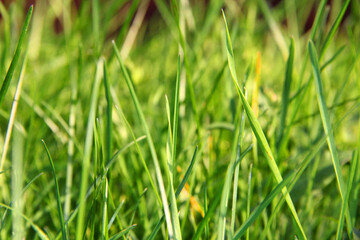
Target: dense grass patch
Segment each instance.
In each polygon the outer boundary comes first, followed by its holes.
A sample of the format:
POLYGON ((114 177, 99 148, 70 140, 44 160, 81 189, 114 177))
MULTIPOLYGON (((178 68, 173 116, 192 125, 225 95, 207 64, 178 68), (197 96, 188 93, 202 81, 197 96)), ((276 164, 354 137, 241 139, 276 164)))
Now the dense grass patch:
POLYGON ((360 72, 358 39, 360 35, 360 7, 358 1, 270 1, 213 1, 164 0, 92 1, 37 1, 33 7, 22 1, 0 4, 0 165, 0 239, 191 239, 290 239, 360 239, 359 206, 360 176, 359 168, 360 125, 360 72))

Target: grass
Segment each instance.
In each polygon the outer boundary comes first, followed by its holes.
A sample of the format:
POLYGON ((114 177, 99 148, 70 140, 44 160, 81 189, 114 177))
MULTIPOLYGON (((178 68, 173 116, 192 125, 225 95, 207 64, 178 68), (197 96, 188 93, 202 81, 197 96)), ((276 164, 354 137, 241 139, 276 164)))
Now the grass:
POLYGON ((271 5, 266 1, 162 1, 102 1, 92 0, 76 4, 71 1, 37 1, 34 6, 27 6, 21 1, 0 4, 0 152, 1 156, 0 177, 0 239, 289 239, 359 239, 359 203, 360 179, 358 174, 360 137, 359 99, 360 73, 358 40, 360 31, 357 21, 360 13, 358 1, 291 1, 271 5))

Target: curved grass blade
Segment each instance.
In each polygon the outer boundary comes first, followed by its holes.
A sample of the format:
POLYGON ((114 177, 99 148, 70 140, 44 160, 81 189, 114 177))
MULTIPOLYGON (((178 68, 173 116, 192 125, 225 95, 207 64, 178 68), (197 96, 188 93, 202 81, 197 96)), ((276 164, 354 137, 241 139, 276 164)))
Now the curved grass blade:
POLYGON ((243 236, 250 225, 259 217, 261 213, 271 202, 285 187, 285 190, 287 185, 295 175, 298 172, 294 171, 291 173, 282 180, 275 188, 262 202, 251 214, 249 218, 246 221, 238 230, 233 238, 233 240, 240 239, 241 236, 243 236))
POLYGON ((51 156, 46 144, 44 140, 42 138, 42 142, 46 151, 51 167, 54 179, 56 191, 56 195, 58 211, 60 222, 61 227, 62 235, 63 240, 67 240, 68 238, 63 214, 61 204, 60 196, 59 187, 57 179, 55 172, 55 167, 51 156))
MULTIPOLYGON (((315 79, 316 91, 320 113, 325 134, 327 135, 327 141, 331 156, 335 172, 338 185, 340 190, 340 194, 343 202, 345 199, 345 185, 341 170, 340 162, 336 148, 334 136, 333 134, 328 111, 326 104, 323 88, 320 75, 320 69, 317 55, 314 43, 310 40, 308 44, 311 63, 312 63, 314 79, 315 79)), ((346 212, 347 228, 348 226, 349 235, 352 235, 352 230, 351 215, 348 207, 346 207, 347 211, 346 212)))
POLYGON ((31 5, 29 9, 24 23, 21 31, 17 46, 12 60, 9 68, 7 72, 1 88, 0 91, 0 106, 1 106, 11 81, 21 53, 23 42, 29 26, 33 10, 33 5, 31 5))
MULTIPOLYGON (((40 227, 33 222, 28 217, 21 213, 17 212, 20 215, 31 225, 34 230, 42 240, 49 240, 48 236, 42 231, 40 227)), ((0 206, 9 210, 16 212, 16 210, 10 206, 6 205, 2 203, 0 203, 0 206)))
MULTIPOLYGON (((44 174, 45 173, 41 172, 32 179, 27 184, 23 189, 20 195, 21 197, 25 192, 31 185, 34 181, 44 174)), ((7 208, 4 212, 4 213, 1 220, 0 231, 0 233, 3 228, 5 223, 5 221, 7 214, 8 209, 7 208)), ((13 199, 11 203, 10 202, 9 206, 12 207, 12 205, 15 199, 13 199)))
MULTIPOLYGON (((283 180, 269 145, 263 132, 259 122, 255 116, 250 106, 245 97, 238 84, 238 80, 235 68, 235 61, 232 46, 231 40, 224 11, 222 11, 225 24, 226 32, 227 53, 228 57, 228 63, 230 71, 234 84, 242 102, 246 113, 249 120, 250 125, 257 139, 261 149, 264 155, 271 170, 275 177, 277 182, 279 183, 283 180)), ((295 207, 289 194, 285 186, 285 188, 282 191, 286 198, 287 203, 290 211, 295 220, 297 228, 299 229, 302 235, 302 238, 306 239, 306 236, 297 214, 295 207)))

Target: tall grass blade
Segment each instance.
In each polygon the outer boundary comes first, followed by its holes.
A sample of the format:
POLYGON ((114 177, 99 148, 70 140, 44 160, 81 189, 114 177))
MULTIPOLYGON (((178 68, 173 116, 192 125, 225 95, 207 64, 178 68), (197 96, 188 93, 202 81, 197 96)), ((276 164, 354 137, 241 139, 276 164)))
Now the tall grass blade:
POLYGON ((326 51, 336 32, 344 16, 348 6, 351 0, 346 0, 343 4, 341 9, 335 21, 332 26, 323 43, 319 54, 319 61, 322 59, 326 51))
POLYGON ((7 72, 4 80, 1 87, 0 92, 0 108, 5 97, 6 93, 8 89, 14 73, 15 69, 18 64, 18 62, 21 52, 23 44, 30 22, 31 17, 33 12, 33 5, 31 5, 29 9, 23 25, 17 45, 14 55, 9 68, 7 72))
MULTIPOLYGON (((345 212, 347 211, 348 203, 350 195, 354 181, 356 169, 358 169, 359 159, 358 150, 354 150, 353 153, 350 168, 350 172, 347 185, 345 198, 343 202, 342 203, 339 221, 338 222, 337 234, 336 239, 339 240, 343 239, 342 236, 343 228, 344 224, 345 212)), ((351 239, 354 237, 349 235, 349 238, 351 239)))
MULTIPOLYGON (((15 120, 15 118, 20 97, 22 91, 22 87, 25 71, 26 73, 27 55, 27 50, 26 50, 23 62, 21 67, 20 74, 17 85, 15 93, 13 100, 13 104, 12 105, 7 129, 3 148, 1 156, 0 165, 0 173, 3 169, 3 168, 7 152, 9 145, 12 132, 15 120)), ((2 176, 0 176, 0 182, 2 182, 2 176)))
MULTIPOLYGON (((206 215, 205 216, 202 220, 196 231, 195 236, 194 234, 193 240, 200 238, 203 231, 208 223, 208 220, 212 217, 215 212, 216 207, 217 207, 219 202, 223 197, 224 192, 223 187, 218 191, 215 198, 211 204, 211 205, 207 211, 206 215)), ((236 167, 250 150, 252 149, 252 145, 246 149, 240 156, 236 162, 231 166, 233 172, 236 167)), ((223 221, 222 217, 220 214, 219 221, 219 225, 221 220, 222 221, 223 221)), ((218 229, 218 235, 220 232, 218 227, 218 229)))
POLYGON ((277 138, 278 148, 282 139, 285 127, 286 127, 286 119, 288 108, 289 99, 292 80, 293 67, 294 59, 294 55, 295 45, 294 40, 292 37, 291 40, 289 48, 289 55, 286 66, 285 80, 284 83, 282 95, 281 104, 280 123, 279 127, 278 140, 277 138))
POLYGON ((68 238, 68 237, 64 220, 63 211, 62 211, 60 194, 58 182, 55 171, 55 167, 51 156, 46 144, 44 140, 42 138, 42 142, 46 151, 47 155, 48 156, 52 171, 55 184, 56 191, 56 195, 58 211, 60 222, 61 227, 62 235, 63 240, 67 240, 68 238))
POLYGON ((155 148, 151 135, 139 102, 133 86, 127 71, 124 65, 122 60, 118 49, 114 41, 113 44, 114 50, 122 71, 133 101, 138 115, 144 128, 150 150, 155 168, 156 176, 158 182, 158 186, 160 189, 161 198, 162 202, 162 207, 164 208, 164 212, 166 217, 166 221, 168 226, 169 235, 172 236, 172 227, 170 213, 166 194, 162 176, 160 167, 159 162, 155 148))
MULTIPOLYGON (((250 215, 251 196, 251 186, 252 176, 252 172, 253 164, 250 164, 249 174, 248 179, 248 188, 247 197, 246 214, 246 218, 249 219, 250 215)), ((246 231, 246 240, 249 240, 250 235, 250 231, 249 227, 246 231)))
MULTIPOLYGON (((345 185, 344 180, 342 175, 340 162, 336 148, 334 136, 333 134, 328 111, 326 104, 323 88, 320 75, 320 69, 317 55, 314 43, 310 40, 308 44, 309 51, 311 63, 312 63, 313 71, 315 82, 317 98, 324 131, 327 136, 327 141, 331 156, 335 172, 338 185, 340 190, 340 194, 343 202, 345 200, 345 185)), ((352 235, 352 230, 351 215, 349 211, 348 207, 346 207, 347 211, 346 212, 347 228, 348 226, 349 235, 352 235)))
MULTIPOLYGON (((228 57, 228 63, 231 75, 236 88, 244 107, 251 127, 257 139, 261 149, 266 159, 268 164, 278 183, 282 182, 282 177, 280 173, 279 169, 276 163, 269 145, 263 132, 259 122, 255 116, 250 106, 245 97, 238 84, 238 80, 235 68, 235 61, 232 46, 231 40, 226 20, 225 13, 222 11, 225 24, 226 32, 227 53, 228 57)), ((299 228, 302 235, 302 238, 306 239, 306 236, 297 214, 297 213, 291 198, 286 188, 286 186, 282 191, 286 198, 287 203, 290 211, 295 220, 297 228, 299 228)))
POLYGON ((93 140, 95 120, 97 105, 99 89, 101 81, 102 73, 103 61, 101 58, 97 63, 95 77, 91 95, 90 108, 87 125, 85 141, 84 150, 84 154, 82 162, 82 167, 80 188, 79 201, 79 210, 77 222, 76 237, 77 240, 82 239, 84 228, 85 215, 86 203, 85 198, 86 200, 86 193, 88 186, 88 178, 89 174, 91 153, 92 151, 93 140))
POLYGON ((12 157, 11 176, 11 188, 12 206, 17 210, 13 213, 12 220, 12 228, 13 236, 12 236, 14 240, 20 240, 25 237, 24 226, 23 218, 17 212, 23 213, 24 202, 24 198, 22 198, 23 178, 24 174, 23 165, 23 159, 24 137, 20 134, 18 130, 15 129, 13 139, 12 157))

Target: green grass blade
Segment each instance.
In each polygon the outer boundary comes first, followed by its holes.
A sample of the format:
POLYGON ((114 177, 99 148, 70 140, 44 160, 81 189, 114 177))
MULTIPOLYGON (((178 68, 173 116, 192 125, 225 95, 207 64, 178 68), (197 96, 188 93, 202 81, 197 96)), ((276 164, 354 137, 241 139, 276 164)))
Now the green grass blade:
MULTIPOLYGON (((250 125, 258 141, 258 143, 266 159, 268 164, 278 183, 282 182, 282 177, 280 173, 279 169, 276 163, 269 145, 263 132, 259 122, 255 116, 250 106, 245 97, 238 84, 238 80, 235 68, 235 61, 229 32, 226 20, 225 14, 223 11, 223 15, 226 29, 226 38, 227 48, 228 62, 231 75, 237 91, 243 104, 246 113, 249 120, 250 125)), ((286 186, 282 191, 285 196, 286 194, 286 200, 290 211, 295 220, 297 228, 299 228, 302 235, 302 238, 306 239, 306 236, 297 214, 297 213, 291 198, 286 188, 286 186)))
MULTIPOLYGON (((235 170, 239 165, 235 163, 240 162, 241 154, 240 135, 241 133, 242 121, 239 121, 235 120, 236 122, 236 126, 233 139, 232 155, 225 177, 220 205, 219 219, 218 226, 218 240, 224 239, 225 238, 225 234, 226 216, 228 205, 228 200, 231 187, 231 181, 235 170)), ((234 215, 235 208, 233 206, 232 215, 234 215)), ((240 108, 238 108, 238 112, 240 112, 240 108)))
MULTIPOLYGON (((339 187, 342 201, 344 201, 345 195, 345 185, 341 170, 340 162, 336 148, 334 136, 333 134, 328 111, 326 104, 320 73, 320 69, 317 55, 315 47, 312 41, 310 40, 308 45, 309 49, 310 58, 312 65, 313 69, 313 73, 315 81, 317 98, 324 131, 327 136, 327 140, 336 176, 337 182, 339 187)), ((352 235, 352 226, 350 213, 348 209, 346 212, 346 217, 349 234, 352 235)))
MULTIPOLYGON (((42 240, 49 240, 48 236, 46 235, 44 231, 29 218, 23 214, 18 212, 16 213, 19 214, 31 225, 34 230, 42 240)), ((12 211, 13 212, 17 211, 13 208, 9 206, 2 203, 0 203, 0 206, 7 209, 12 211)))
POLYGON ((110 85, 108 75, 107 65, 104 61, 104 78, 105 94, 107 103, 106 112, 106 125, 105 144, 105 155, 106 163, 110 161, 112 152, 112 137, 113 133, 112 128, 112 100, 110 90, 110 85))
POLYGON ((22 213, 24 208, 24 198, 22 198, 23 179, 25 174, 23 167, 24 161, 23 153, 24 145, 24 138, 16 128, 15 129, 13 139, 12 155, 11 176, 11 192, 12 204, 15 210, 12 216, 12 239, 17 240, 22 240, 25 236, 24 225, 23 218, 17 212, 22 213))
MULTIPOLYGON (((22 64, 15 93, 8 122, 8 126, 6 132, 4 144, 2 151, 0 163, 0 173, 3 169, 3 168, 7 152, 9 145, 14 124, 18 106, 19 100, 21 95, 24 76, 26 71, 27 59, 27 50, 26 48, 24 59, 22 63, 22 64)), ((2 178, 0 176, 0 182, 2 182, 2 178)))
POLYGON ((107 240, 108 238, 108 217, 107 213, 108 209, 108 188, 108 180, 106 177, 105 182, 105 186, 103 189, 103 197, 102 218, 101 235, 101 239, 103 240, 103 239, 107 240))
POLYGON ((291 180, 295 175, 298 172, 294 171, 286 177, 278 184, 275 188, 262 202, 251 214, 249 218, 246 221, 237 231, 234 237, 233 238, 234 240, 238 239, 245 234, 246 231, 255 220, 259 217, 260 217, 261 212, 266 208, 277 195, 282 191, 291 180))
POLYGON ((172 169, 173 181, 175 181, 176 177, 176 162, 175 164, 176 158, 176 151, 177 139, 179 116, 179 98, 180 84, 181 64, 181 58, 179 55, 178 58, 177 72, 176 81, 175 96, 174 107, 173 126, 173 138, 172 145, 173 143, 172 150, 172 169))
POLYGON ((339 27, 340 24, 343 18, 349 4, 351 0, 346 0, 343 4, 341 9, 335 21, 325 39, 323 44, 322 45, 319 56, 319 60, 321 60, 323 57, 330 43, 334 37, 335 33, 339 27))
MULTIPOLYGON (((342 235, 344 223, 345 214, 347 210, 348 204, 349 199, 355 177, 355 173, 358 168, 359 160, 358 150, 354 150, 353 153, 350 168, 350 172, 347 185, 345 198, 342 204, 341 208, 340 217, 338 223, 337 234, 337 238, 335 239, 339 240, 342 239, 342 235)), ((349 238, 351 239, 354 237, 349 234, 349 238)))
POLYGON ((170 196, 171 212, 173 221, 174 233, 174 239, 182 239, 181 235, 181 231, 178 210, 176 201, 176 197, 174 191, 174 184, 176 177, 176 148, 177 142, 178 124, 179 118, 178 120, 179 110, 179 95, 180 85, 181 63, 181 59, 179 55, 178 57, 178 61, 176 81, 175 96, 174 106, 173 127, 173 131, 172 150, 171 152, 172 156, 172 178, 170 178, 170 184, 171 182, 170 191, 170 196))
MULTIPOLYGON (((247 197, 246 214, 246 218, 249 219, 250 215, 251 196, 251 186, 252 176, 252 172, 253 164, 251 163, 250 165, 248 181, 248 188, 247 197)), ((248 228, 246 231, 246 240, 249 240, 250 233, 250 229, 248 228)))
MULTIPOLYGON (((190 164, 180 184, 175 193, 175 195, 176 199, 177 199, 186 183, 192 171, 193 167, 195 163, 196 158, 198 149, 198 147, 196 147, 190 164)), ((165 219, 165 216, 163 215, 158 222, 155 227, 154 227, 152 232, 148 239, 149 240, 150 240, 154 239, 162 224, 165 219)))
POLYGON ((285 127, 286 127, 286 119, 288 108, 289 98, 292 80, 293 67, 294 59, 295 44, 293 38, 291 38, 291 40, 289 50, 289 55, 288 60, 286 66, 285 80, 284 83, 282 95, 281 104, 280 121, 278 138, 277 140, 278 146, 282 139, 285 127))
POLYGON ((208 222, 215 213, 216 208, 218 205, 220 201, 222 194, 221 195, 222 190, 219 190, 215 197, 215 199, 211 202, 210 207, 209 207, 205 216, 202 220, 196 231, 195 236, 194 234, 193 240, 196 240, 200 238, 203 231, 208 222))
POLYGON ((7 72, 4 80, 1 87, 0 92, 0 106, 1 106, 6 94, 13 76, 15 69, 18 64, 18 62, 21 52, 23 43, 29 26, 33 10, 33 5, 31 5, 29 9, 22 28, 17 46, 12 60, 9 68, 7 72))
POLYGON ((287 50, 286 42, 278 24, 276 22, 266 1, 264 0, 257 0, 258 3, 260 8, 263 13, 266 20, 269 26, 275 41, 281 52, 284 59, 286 59, 288 55, 287 50))
POLYGON ((119 239, 125 235, 130 231, 136 227, 137 225, 135 224, 131 226, 116 234, 111 237, 110 240, 115 240, 119 239))
POLYGON ((88 185, 88 180, 90 165, 91 154, 92 150, 95 120, 97 105, 99 89, 101 81, 102 73, 103 61, 102 59, 98 61, 96 69, 95 78, 91 95, 90 108, 87 125, 85 141, 84 152, 84 156, 82 162, 82 167, 80 188, 79 201, 79 210, 77 222, 76 237, 77 240, 82 239, 84 228, 86 202, 85 202, 88 185))
POLYGON ((63 240, 69 239, 68 238, 68 237, 64 220, 63 212, 62 211, 60 195, 59 187, 55 171, 55 167, 51 156, 46 144, 44 140, 42 138, 42 142, 46 151, 47 155, 48 156, 52 171, 55 184, 56 191, 56 195, 58 211, 60 222, 61 227, 62 235, 63 240))
POLYGON ((156 176, 158 182, 158 186, 160 189, 161 198, 162 202, 162 207, 164 208, 164 212, 166 217, 166 221, 168 226, 168 231, 171 231, 172 227, 169 208, 166 194, 162 176, 160 167, 159 162, 155 148, 147 123, 136 94, 133 86, 127 71, 124 65, 122 60, 118 49, 114 42, 113 43, 114 50, 119 63, 126 82, 136 109, 138 115, 144 128, 150 150, 155 168, 156 176))

